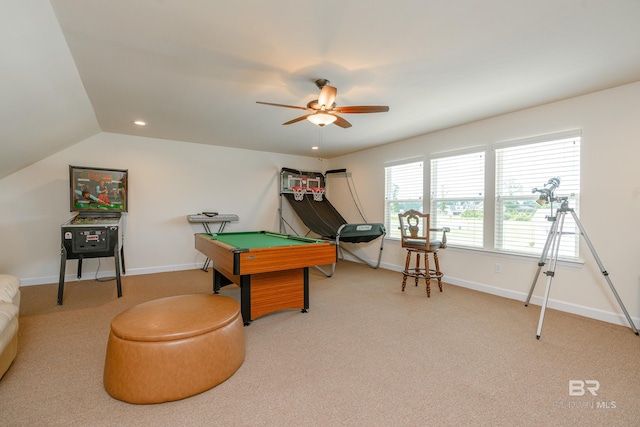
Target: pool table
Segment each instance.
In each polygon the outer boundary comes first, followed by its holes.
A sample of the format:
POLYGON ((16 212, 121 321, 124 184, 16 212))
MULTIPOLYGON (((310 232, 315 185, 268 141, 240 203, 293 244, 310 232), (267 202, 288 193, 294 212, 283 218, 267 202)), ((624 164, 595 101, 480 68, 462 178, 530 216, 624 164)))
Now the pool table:
POLYGON ((255 319, 271 312, 287 309, 300 309, 305 313, 309 307, 309 266, 332 264, 337 262, 337 247, 334 242, 265 231, 252 231, 250 232, 235 232, 195 234, 195 248, 211 259, 213 271, 213 292, 218 293, 221 287, 234 283, 241 288, 241 311, 245 326, 255 319))

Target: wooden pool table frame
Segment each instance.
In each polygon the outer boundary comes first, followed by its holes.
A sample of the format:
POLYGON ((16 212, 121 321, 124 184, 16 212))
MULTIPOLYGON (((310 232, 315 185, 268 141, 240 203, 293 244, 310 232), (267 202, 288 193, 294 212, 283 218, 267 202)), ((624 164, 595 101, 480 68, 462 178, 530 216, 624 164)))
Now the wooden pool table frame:
MULTIPOLYGON (((289 237, 306 240, 304 244, 258 248, 238 248, 214 239, 208 234, 195 234, 195 248, 211 259, 213 271, 213 292, 218 294, 221 287, 234 283, 241 288, 241 311, 245 325, 249 325, 252 320, 272 312, 287 309, 300 309, 305 313, 309 308, 309 266, 332 264, 337 261, 337 247, 334 242, 323 240, 301 238, 296 236, 289 237)), ((286 236, 281 233, 269 233, 278 236, 286 236)))

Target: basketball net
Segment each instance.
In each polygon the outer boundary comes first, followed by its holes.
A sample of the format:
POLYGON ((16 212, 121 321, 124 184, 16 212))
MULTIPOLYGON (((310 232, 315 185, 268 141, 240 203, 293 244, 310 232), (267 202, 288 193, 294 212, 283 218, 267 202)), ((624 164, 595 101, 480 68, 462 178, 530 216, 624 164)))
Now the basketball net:
POLYGON ((301 201, 304 199, 304 195, 306 191, 306 188, 301 186, 293 186, 292 189, 294 195, 294 199, 297 201, 301 201))
POLYGON ((320 187, 315 187, 311 188, 313 195, 314 201, 322 201, 323 197, 324 192, 325 194, 325 189, 320 187))

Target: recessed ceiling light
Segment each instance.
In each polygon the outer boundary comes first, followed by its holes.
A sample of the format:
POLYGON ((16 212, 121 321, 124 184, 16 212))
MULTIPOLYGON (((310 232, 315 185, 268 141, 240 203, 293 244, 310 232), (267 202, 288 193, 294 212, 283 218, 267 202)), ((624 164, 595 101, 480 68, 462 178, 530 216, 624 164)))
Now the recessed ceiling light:
POLYGON ((139 126, 145 126, 146 124, 146 122, 139 120, 137 120, 133 122, 135 124, 139 126))

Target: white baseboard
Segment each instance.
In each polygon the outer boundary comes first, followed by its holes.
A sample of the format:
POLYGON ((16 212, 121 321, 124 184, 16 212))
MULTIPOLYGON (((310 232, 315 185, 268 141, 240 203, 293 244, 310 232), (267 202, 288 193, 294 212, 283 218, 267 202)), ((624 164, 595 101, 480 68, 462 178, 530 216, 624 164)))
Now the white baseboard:
MULTIPOLYGON (((546 307, 618 325, 630 326, 623 312, 615 313, 556 300, 550 298, 546 307)), ((450 284, 510 299, 525 302, 527 295, 524 293, 496 287, 485 284, 447 276, 445 281, 450 284)), ((201 267, 191 263, 187 264, 127 269, 126 275, 139 275, 196 269, 201 267)), ((59 276, 45 276, 43 277, 21 279, 21 286, 28 286, 55 283, 59 282, 59 276)), ((381 263, 380 268, 399 272, 403 269, 396 265, 381 263)), ((542 298, 537 296, 531 296, 530 305, 542 306, 542 298)), ((115 277, 115 270, 101 272, 99 277, 115 277)), ((66 274, 65 282, 79 281, 75 274, 66 274)), ((93 273, 85 272, 80 280, 86 280, 92 278, 93 273)), ((635 325, 640 325, 640 318, 631 316, 635 325)))
MULTIPOLYGON (((616 313, 570 303, 549 298, 547 308, 553 309, 594 319, 614 324, 625 326, 630 326, 623 312, 616 313)), ((446 282, 458 286, 514 300, 525 302, 528 294, 491 286, 484 284, 468 281, 447 276, 446 282)), ((543 297, 533 295, 529 303, 531 305, 542 306, 543 301, 543 297)), ((635 325, 640 324, 640 318, 631 317, 635 325)))
MULTIPOLYGON (((598 320, 622 326, 630 326, 623 312, 611 312, 584 306, 574 304, 549 298, 547 308, 549 308, 598 320)), ((525 302, 528 295, 524 293, 496 287, 481 283, 455 278, 447 275, 445 281, 450 284, 514 300, 525 302)), ((533 295, 530 301, 530 305, 542 306, 543 298, 533 295)), ((381 264, 380 268, 401 272, 402 268, 395 265, 385 264, 381 264)), ((640 324, 640 318, 631 316, 631 318, 637 329, 640 324)))
MULTIPOLYGON (((121 276, 122 277, 158 273, 196 269, 202 267, 191 263, 187 264, 141 268, 126 268, 126 274, 121 276)), ((29 286, 56 283, 59 283, 59 275, 54 276, 47 276, 32 278, 27 278, 21 279, 21 286, 29 286)), ((82 277, 78 280, 75 267, 71 269, 68 268, 66 271, 73 270, 73 274, 65 274, 65 283, 83 280, 90 280, 95 278, 95 272, 87 271, 83 271, 82 277)), ((104 270, 99 273, 98 278, 115 277, 115 270, 104 270)))

